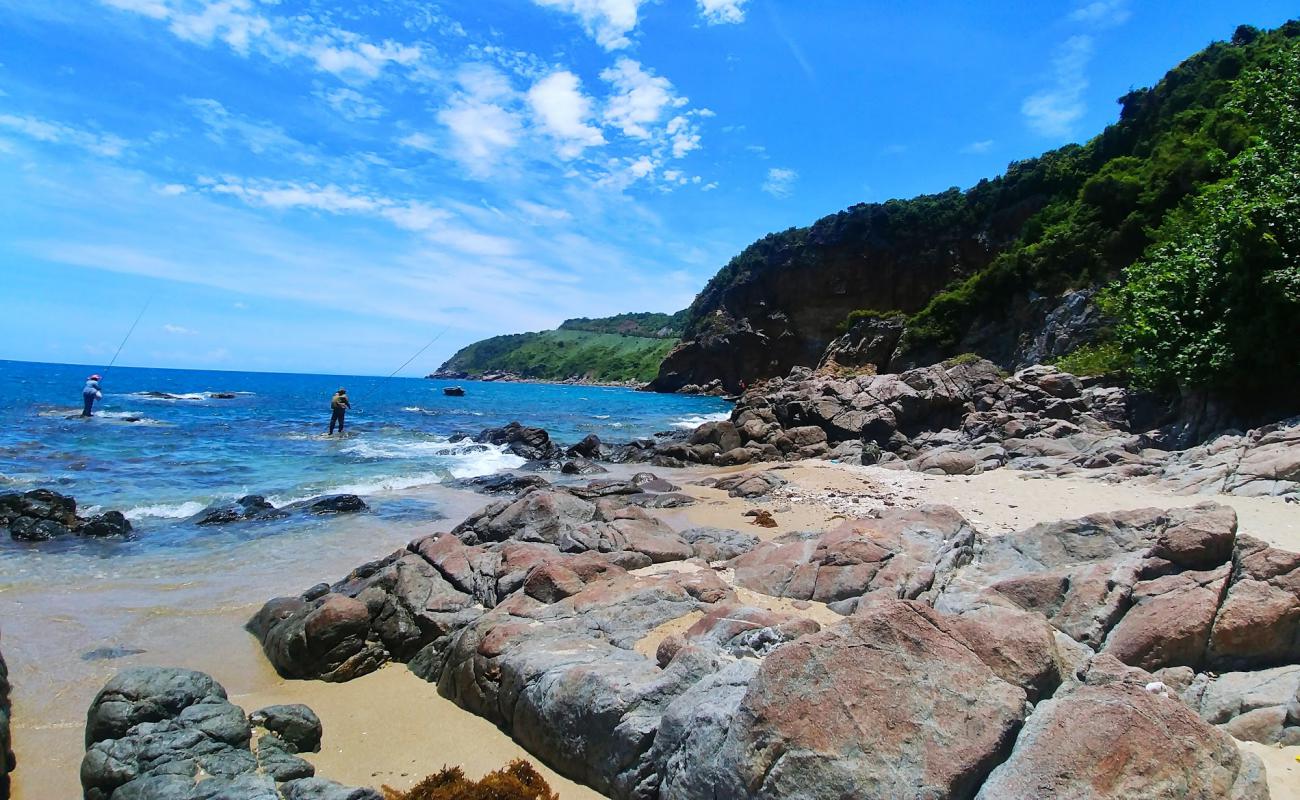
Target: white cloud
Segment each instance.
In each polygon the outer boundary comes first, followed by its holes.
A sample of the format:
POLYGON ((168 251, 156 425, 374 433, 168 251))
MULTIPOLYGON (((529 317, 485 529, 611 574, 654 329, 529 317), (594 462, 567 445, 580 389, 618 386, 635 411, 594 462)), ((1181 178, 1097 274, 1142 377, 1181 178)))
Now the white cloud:
POLYGON ((341 76, 358 76, 368 79, 375 79, 390 64, 412 66, 421 59, 422 53, 419 47, 403 45, 387 40, 377 45, 358 40, 353 36, 346 36, 347 41, 341 44, 316 42, 307 47, 307 52, 321 70, 341 76))
POLYGON ((162 330, 168 334, 189 336, 196 335, 197 331, 178 325, 167 323, 162 326, 162 330))
POLYGON ((385 109, 380 103, 354 89, 345 87, 326 91, 317 92, 317 96, 324 100, 338 113, 347 119, 354 121, 373 120, 384 115, 385 109))
POLYGON ((526 200, 519 200, 514 204, 526 217, 535 222, 561 222, 571 220, 573 216, 568 210, 526 200))
POLYGON ((578 17, 587 33, 600 45, 610 51, 628 47, 631 43, 628 35, 638 26, 638 10, 647 0, 533 0, 537 5, 562 11, 578 17))
POLYGON ((1088 3, 1077 8, 1068 16, 1069 21, 1102 27, 1111 27, 1120 25, 1127 21, 1131 16, 1127 0, 1095 0, 1095 2, 1088 3))
POLYGON ((264 15, 260 10, 276 3, 256 3, 251 0, 101 0, 104 4, 121 11, 138 14, 165 23, 172 34, 185 41, 205 46, 221 42, 243 57, 255 52, 271 60, 306 59, 319 70, 350 80, 374 80, 391 65, 415 68, 424 59, 422 48, 389 40, 373 42, 353 32, 322 23, 306 15, 275 17, 264 15))
POLYGON ((166 196, 177 196, 188 192, 188 186, 173 183, 160 186, 155 190, 160 194, 166 196))
POLYGON ((772 168, 768 170, 767 177, 761 189, 774 197, 783 198, 790 196, 793 191, 793 187, 799 176, 797 171, 787 168, 772 168))
POLYGON ((666 132, 671 139, 672 153, 675 158, 680 158, 700 147, 701 137, 698 131, 686 115, 680 115, 671 119, 666 126, 666 132))
POLYGON ((261 154, 271 151, 281 151, 302 154, 304 150, 303 145, 291 137, 281 128, 272 124, 255 121, 231 112, 218 100, 207 98, 189 98, 185 101, 208 130, 208 138, 219 143, 227 143, 232 139, 241 142, 254 154, 261 154))
POLYGON ((745 10, 748 0, 698 0, 699 11, 708 24, 736 24, 744 21, 745 15, 745 10))
POLYGON ((640 178, 646 177, 654 173, 656 165, 652 159, 643 156, 632 163, 629 168, 629 172, 633 177, 640 178))
POLYGON ((233 178, 225 178, 216 181, 204 180, 199 183, 213 193, 233 196, 249 204, 279 209, 312 209, 336 214, 363 212, 376 212, 391 204, 383 200, 368 195, 349 192, 334 185, 327 185, 263 182, 246 182, 233 178))
POLYGON ((993 140, 980 140, 968 144, 961 148, 962 154, 983 154, 989 152, 995 143, 993 140))
POLYGON ((416 132, 403 137, 397 141, 400 145, 414 149, 432 152, 437 151, 437 144, 435 139, 427 134, 420 132, 416 132))
POLYGON ((1085 71, 1093 53, 1093 38, 1087 35, 1077 35, 1065 41, 1053 60, 1053 70, 1054 82, 1052 86, 1029 97, 1022 104, 1021 111, 1031 129, 1041 135, 1054 138, 1064 138, 1070 136, 1076 123, 1083 116, 1085 109, 1083 94, 1088 85, 1085 71))
POLYGON ((499 164, 502 156, 516 146, 522 130, 518 116, 499 105, 481 101, 469 96, 461 96, 437 114, 438 121, 449 129, 453 142, 450 155, 464 165, 472 176, 484 177, 492 173, 499 164))
POLYGON ((29 116, 20 116, 8 114, 0 114, 0 128, 8 129, 40 142, 70 145, 100 156, 114 158, 122 155, 131 146, 127 140, 112 134, 103 134, 29 116))
POLYGON ((558 156, 567 160, 580 156, 585 148, 602 145, 606 143, 601 131, 589 123, 592 115, 590 98, 582 93, 580 79, 570 71, 558 71, 536 82, 528 92, 528 102, 542 127, 558 141, 558 156))
POLYGON ((283 210, 307 210, 339 215, 368 216, 381 218, 404 230, 421 234, 426 240, 447 246, 467 255, 501 257, 514 256, 519 249, 512 240, 481 231, 461 224, 453 213, 417 200, 406 200, 342 188, 335 185, 247 180, 228 176, 219 180, 205 179, 199 181, 200 187, 213 194, 233 197, 248 205, 283 210))
POLYGON ((653 135, 651 130, 664 117, 667 110, 687 105, 688 99, 677 95, 673 86, 669 80, 646 70, 635 60, 621 56, 613 66, 601 72, 601 78, 612 85, 616 93, 610 97, 604 114, 606 122, 622 130, 625 135, 641 139, 649 139, 653 135))

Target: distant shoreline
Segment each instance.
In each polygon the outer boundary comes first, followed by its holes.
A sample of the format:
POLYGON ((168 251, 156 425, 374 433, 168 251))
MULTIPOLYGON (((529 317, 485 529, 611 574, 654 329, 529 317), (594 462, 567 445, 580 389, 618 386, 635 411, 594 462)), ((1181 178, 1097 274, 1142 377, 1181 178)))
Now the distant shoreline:
POLYGON ((576 379, 552 380, 531 378, 510 374, 502 374, 489 378, 468 376, 460 374, 443 374, 434 373, 424 376, 424 380, 435 380, 457 382, 496 383, 518 383, 544 385, 608 387, 632 389, 638 391, 647 391, 648 383, 637 381, 600 381, 585 379, 576 379))

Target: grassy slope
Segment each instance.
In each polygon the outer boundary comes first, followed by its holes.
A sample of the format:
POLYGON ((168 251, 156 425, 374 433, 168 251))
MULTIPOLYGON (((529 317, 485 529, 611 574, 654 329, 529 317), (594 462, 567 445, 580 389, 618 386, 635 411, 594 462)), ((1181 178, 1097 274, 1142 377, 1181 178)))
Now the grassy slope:
POLYGON ((504 371, 539 380, 562 380, 577 376, 592 381, 634 381, 647 382, 654 377, 663 358, 679 341, 675 338, 653 338, 562 329, 542 332, 493 337, 470 345, 456 353, 440 369, 478 375, 488 372, 504 371))

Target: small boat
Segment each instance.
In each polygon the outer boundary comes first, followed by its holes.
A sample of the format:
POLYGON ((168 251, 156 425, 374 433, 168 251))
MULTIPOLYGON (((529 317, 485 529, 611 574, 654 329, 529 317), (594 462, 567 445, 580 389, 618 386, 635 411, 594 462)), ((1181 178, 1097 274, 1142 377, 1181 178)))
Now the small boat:
POLYGON ((462 387, 456 386, 444 387, 443 392, 445 396, 461 397, 465 395, 465 391, 462 387))

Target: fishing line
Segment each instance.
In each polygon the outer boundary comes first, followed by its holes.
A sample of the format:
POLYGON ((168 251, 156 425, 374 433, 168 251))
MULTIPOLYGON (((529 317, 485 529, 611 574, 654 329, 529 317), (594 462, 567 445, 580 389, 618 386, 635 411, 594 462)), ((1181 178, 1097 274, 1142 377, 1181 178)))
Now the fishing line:
POLYGON ((152 298, 146 301, 146 302, 133 323, 130 327, 126 335, 121 342, 108 366, 104 370, 104 376, 106 376, 114 365, 123 348, 133 333, 150 305, 152 298))
MULTIPOLYGON (((396 373, 401 372, 406 369, 409 363, 418 358, 436 342, 442 338, 442 334, 451 330, 451 325, 447 325, 447 327, 439 330, 438 335, 429 340, 428 344, 416 351, 416 354, 404 361, 401 366, 397 368, 381 381, 379 385, 381 386, 391 379, 396 373)), ((365 393, 365 397, 369 397, 375 390, 370 388, 370 392, 365 393)))

